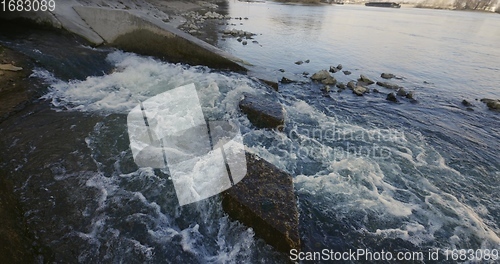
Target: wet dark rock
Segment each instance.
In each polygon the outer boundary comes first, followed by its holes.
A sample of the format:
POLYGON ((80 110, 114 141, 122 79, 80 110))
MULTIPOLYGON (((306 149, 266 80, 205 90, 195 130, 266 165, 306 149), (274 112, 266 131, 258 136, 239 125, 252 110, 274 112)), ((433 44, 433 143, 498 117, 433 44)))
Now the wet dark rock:
POLYGON ((290 249, 300 249, 300 238, 298 229, 299 223, 299 217, 293 185, 292 177, 288 174, 280 170, 270 163, 253 154, 246 153, 247 167, 247 175, 237 184, 222 194, 222 204, 224 209, 231 218, 235 219, 252 228, 257 236, 263 239, 278 250, 284 252, 289 252, 290 249))
POLYGON ((342 70, 343 67, 342 64, 338 64, 336 68, 339 70, 342 70))
POLYGON ((394 102, 398 102, 398 100, 395 94, 393 93, 389 93, 386 98, 386 100, 394 102))
POLYGON ((285 72, 285 70, 283 69, 279 69, 280 72, 285 72))
POLYGON ((464 99, 461 103, 463 105, 468 107, 473 105, 472 104, 466 100, 464 99))
POLYGON ((393 84, 387 82, 383 82, 377 81, 376 85, 380 86, 390 89, 395 90, 397 90, 403 87, 400 86, 395 84, 393 84))
POLYGON ((286 84, 296 82, 292 80, 285 77, 281 77, 283 78, 279 81, 282 83, 286 84))
POLYGON ((364 83, 368 85, 370 85, 376 83, 364 75, 362 74, 361 74, 359 79, 357 80, 364 83))
POLYGON ((329 71, 333 73, 336 73, 338 70, 336 67, 332 66, 331 65, 329 71))
POLYGON ((407 93, 404 88, 400 88, 397 92, 397 95, 402 96, 407 96, 407 93))
POLYGON ((357 86, 355 81, 350 81, 347 83, 347 87, 352 90, 357 86))
POLYGON ((500 110, 500 100, 490 99, 484 98, 480 100, 481 102, 485 103, 490 110, 500 110))
POLYGON ((319 81, 323 80, 329 77, 331 77, 329 73, 325 70, 321 70, 321 71, 314 73, 311 77, 312 80, 319 81))
POLYGON ((277 128, 281 130, 284 123, 284 110, 280 103, 276 101, 271 100, 263 96, 258 96, 249 94, 245 94, 245 98, 241 101, 240 100, 239 106, 243 113, 245 113, 252 124, 260 128, 277 128))
POLYGON ((406 94, 406 98, 413 100, 415 96, 415 95, 414 91, 411 91, 406 94))
POLYGON ((300 61, 296 61, 295 64, 299 65, 303 64, 303 61, 299 60, 300 61))
POLYGON ((369 92, 368 88, 366 88, 362 86, 357 86, 357 87, 353 89, 353 93, 359 96, 361 96, 366 93, 369 92))
POLYGON ((247 41, 245 40, 243 41, 242 42, 243 45, 247 45, 247 41))
POLYGON ((373 89, 374 94, 375 93, 379 93, 380 91, 379 90, 375 88, 376 89, 373 89))
POLYGON ((309 72, 303 72, 302 74, 305 76, 309 75, 309 72))
POLYGON ((342 83, 337 83, 336 87, 337 85, 337 88, 342 89, 346 89, 346 85, 345 84, 341 82, 342 83))
POLYGON ((342 72, 346 75, 350 75, 352 73, 350 71, 346 70, 342 72))
POLYGON ((395 77, 395 75, 390 73, 382 73, 381 76, 382 78, 387 79, 391 79, 395 77))
POLYGON ((328 76, 328 77, 322 80, 321 83, 327 85, 335 85, 337 81, 334 77, 328 76))
POLYGON ((308 59, 304 61, 306 62, 304 63, 309 63, 311 61, 308 59))

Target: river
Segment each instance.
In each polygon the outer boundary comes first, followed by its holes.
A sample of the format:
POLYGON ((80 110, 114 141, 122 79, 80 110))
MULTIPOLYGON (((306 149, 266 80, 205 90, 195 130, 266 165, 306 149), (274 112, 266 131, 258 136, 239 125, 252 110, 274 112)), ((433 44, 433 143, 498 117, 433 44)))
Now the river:
POLYGON ((277 95, 261 84, 243 75, 166 62, 121 51, 91 48, 74 42, 72 54, 83 54, 97 60, 105 55, 106 61, 96 66, 95 60, 83 61, 76 55, 76 68, 100 68, 84 76, 67 77, 67 67, 43 62, 64 51, 56 45, 27 37, 21 44, 3 43, 36 57, 42 63, 34 72, 50 86, 43 96, 49 106, 27 110, 18 118, 24 122, 11 121, 2 123, 1 133, 19 139, 2 143, 8 153, 3 155, 3 168, 9 169, 27 210, 27 221, 40 227, 37 233, 53 252, 53 258, 58 261, 175 263, 180 262, 219 263, 285 263, 290 255, 276 252, 255 236, 254 231, 225 216, 218 197, 179 208, 167 171, 135 167, 128 144, 126 115, 139 101, 192 81, 196 85, 204 113, 212 117, 231 118, 240 125, 246 147, 292 175, 300 213, 300 233, 304 251, 319 251, 326 248, 341 252, 364 249, 374 252, 423 252, 427 263, 429 252, 440 249, 440 263, 445 261, 445 249, 500 250, 500 164, 498 158, 500 146, 500 116, 475 99, 500 97, 500 48, 500 16, 495 14, 416 9, 388 9, 359 6, 311 6, 229 1, 227 12, 233 17, 249 17, 232 21, 230 27, 254 32, 257 43, 242 44, 234 39, 218 40, 218 46, 251 63, 268 69, 279 79, 284 75, 298 82, 281 85, 277 95), (399 104, 384 100, 389 89, 377 87, 381 92, 355 96, 350 90, 325 93, 302 72, 312 73, 340 64, 353 75, 333 74, 339 81, 346 82, 363 74, 377 80, 383 71, 401 77, 390 81, 415 92, 415 100, 400 98, 399 104), (256 129, 237 108, 243 92, 276 96, 286 110, 287 117, 284 132, 256 129), (473 103, 472 111, 461 105, 463 98, 473 103), (54 161, 49 164, 39 163, 42 158, 54 161), (311 62, 296 65, 298 59, 311 62))

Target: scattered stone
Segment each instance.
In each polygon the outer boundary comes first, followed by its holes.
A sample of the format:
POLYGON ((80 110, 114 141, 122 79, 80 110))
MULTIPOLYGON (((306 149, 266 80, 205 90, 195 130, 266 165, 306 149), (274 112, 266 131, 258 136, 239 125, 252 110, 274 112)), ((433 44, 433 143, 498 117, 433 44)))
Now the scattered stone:
POLYGON ((257 44, 259 44, 259 42, 255 40, 253 40, 252 43, 257 44))
POLYGON ((309 75, 309 73, 304 71, 302 74, 305 76, 309 75))
POLYGON ((242 42, 243 45, 247 45, 247 41, 245 40, 243 41, 242 42))
POLYGON ((251 123, 260 128, 277 128, 281 130, 284 124, 284 110, 279 102, 270 100, 263 96, 258 96, 249 94, 245 94, 245 98, 241 101, 240 100, 239 106, 242 112, 246 114, 251 123))
POLYGON ((326 79, 326 78, 331 77, 329 73, 325 70, 322 70, 312 75, 311 78, 312 80, 319 81, 326 79))
POLYGON ((303 64, 303 61, 299 60, 300 61, 296 61, 295 64, 299 65, 303 64))
POLYGON ((240 182, 222 194, 222 205, 224 210, 231 218, 235 219, 252 228, 257 236, 263 239, 278 250, 284 252, 288 252, 292 249, 300 249, 299 222, 299 217, 294 190, 292 176, 280 170, 275 166, 254 154, 246 153, 246 162, 247 174, 240 182))
POLYGON ((283 78, 279 81, 282 83, 286 84, 296 82, 292 80, 285 77, 281 77, 283 78))
POLYGON ((335 85, 337 81, 334 77, 330 76, 328 76, 328 77, 322 80, 321 83, 327 85, 335 85))
POLYGON ((237 39, 238 42, 242 42, 244 40, 240 37, 238 38, 237 39))
POLYGON ((304 61, 306 62, 304 63, 309 63, 311 61, 308 59, 304 61))
POLYGON ((0 64, 0 70, 9 71, 20 71, 24 69, 22 67, 18 67, 11 64, 0 64))
POLYGON ((352 90, 357 86, 355 81, 350 81, 347 83, 347 87, 352 90))
POLYGON ((357 86, 357 87, 353 89, 353 93, 357 94, 355 95, 361 96, 369 91, 368 89, 362 86, 357 86))
POLYGON ((337 88, 342 89, 346 89, 346 85, 345 84, 341 82, 342 83, 338 83, 336 86, 337 88))
POLYGON ((407 94, 404 88, 400 88, 397 92, 397 95, 402 96, 406 96, 407 94))
POLYGON ((248 17, 244 17, 244 20, 248 20, 248 17))
POLYGON ((362 82, 368 84, 366 85, 370 85, 376 83, 364 75, 362 74, 361 74, 359 79, 358 80, 362 82))
POLYGON ((329 85, 325 85, 325 86, 321 88, 321 90, 328 93, 328 91, 329 93, 331 89, 329 85))
POLYGON ((383 87, 394 90, 398 90, 399 89, 403 87, 397 85, 386 82, 383 82, 377 81, 376 84, 383 87))
POLYGON ((387 79, 391 79, 395 77, 395 75, 390 73, 382 73, 381 76, 382 78, 387 79))
POLYGON ((375 88, 376 89, 373 89, 374 94, 375 93, 379 93, 380 91, 379 90, 375 88))
POLYGON ((285 72, 285 70, 283 69, 279 69, 280 72, 285 72))
POLYGON ((350 75, 352 73, 350 71, 346 70, 342 72, 346 75, 350 75))
POLYGON ((336 73, 338 70, 336 67, 332 66, 331 65, 329 71, 333 73, 336 73))
POLYGON ((466 100, 465 99, 461 102, 462 104, 463 105, 467 107, 473 106, 472 105, 472 104, 466 100))
POLYGON ((497 100, 484 98, 480 100, 481 102, 485 103, 490 110, 500 110, 500 100, 497 100))
POLYGON ((411 91, 406 94, 406 98, 413 100, 414 98, 414 91, 411 91))
POLYGON ((395 94, 393 93, 389 93, 386 98, 386 100, 394 102, 398 102, 398 100, 395 94))
POLYGON ((342 70, 343 67, 342 64, 338 64, 336 68, 339 70, 342 70))

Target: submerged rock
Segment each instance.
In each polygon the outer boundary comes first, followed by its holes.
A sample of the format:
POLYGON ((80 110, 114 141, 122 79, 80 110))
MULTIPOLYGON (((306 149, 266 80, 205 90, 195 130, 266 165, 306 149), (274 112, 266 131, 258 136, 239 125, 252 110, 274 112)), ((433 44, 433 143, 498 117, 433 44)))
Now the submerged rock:
POLYGON ((353 89, 353 93, 354 93, 359 96, 361 96, 369 91, 368 88, 366 88, 362 86, 357 86, 357 87, 353 89))
POLYGON ((246 153, 247 171, 245 178, 228 190, 222 194, 222 204, 224 209, 230 217, 238 220, 247 226, 252 227, 256 234, 278 250, 284 252, 289 252, 290 249, 300 249, 299 222, 299 217, 293 185, 292 177, 288 174, 280 170, 270 163, 253 154, 246 153))
POLYGON ((466 100, 465 99, 460 103, 463 105, 468 107, 472 106, 472 104, 466 100))
POLYGON ((406 94, 406 98, 413 100, 415 95, 414 91, 411 91, 406 94))
POLYGON ((283 78, 279 81, 282 83, 286 84, 296 82, 292 80, 285 77, 281 77, 283 78))
POLYGON ((381 76, 382 78, 387 79, 391 79, 395 77, 395 75, 390 73, 382 73, 381 76))
POLYGON ((490 110, 500 110, 500 100, 497 100, 484 98, 480 100, 481 102, 485 103, 490 110))
POLYGON ((337 81, 334 77, 330 76, 328 76, 328 77, 322 80, 321 83, 327 85, 335 85, 337 81))
POLYGON ((364 83, 368 85, 370 85, 374 83, 376 83, 364 75, 362 74, 361 74, 359 79, 357 80, 364 83))
POLYGON ((338 70, 336 67, 332 66, 331 65, 329 71, 333 73, 336 73, 338 70))
POLYGON ((295 62, 296 65, 299 65, 303 64, 303 61, 300 60, 295 62))
POLYGON ((352 90, 357 86, 355 81, 350 81, 347 83, 347 87, 352 90))
POLYGON ((383 87, 394 90, 397 90, 403 87, 400 86, 395 84, 393 84, 387 82, 383 82, 377 81, 376 84, 383 87))
POLYGON ((398 100, 395 94, 393 93, 389 93, 386 98, 386 100, 394 102, 398 102, 398 100))
POLYGON ((342 64, 338 64, 337 67, 338 70, 342 70, 343 67, 342 64))
POLYGON ((342 89, 346 89, 346 85, 343 83, 338 83, 336 86, 337 88, 342 89))
POLYGON ((346 75, 350 75, 352 73, 350 71, 346 70, 342 72, 346 75))
POLYGON ((260 128, 277 128, 281 130, 284 123, 284 110, 282 106, 279 102, 270 100, 262 96, 258 96, 249 94, 245 94, 245 98, 241 101, 240 100, 239 106, 243 113, 245 113, 252 124, 260 128))
POLYGON ((400 88, 397 92, 397 95, 402 96, 406 96, 407 94, 404 88, 400 88))
POLYGON ((331 87, 329 85, 325 85, 325 86, 321 88, 321 90, 328 93, 329 91, 330 93, 331 87))

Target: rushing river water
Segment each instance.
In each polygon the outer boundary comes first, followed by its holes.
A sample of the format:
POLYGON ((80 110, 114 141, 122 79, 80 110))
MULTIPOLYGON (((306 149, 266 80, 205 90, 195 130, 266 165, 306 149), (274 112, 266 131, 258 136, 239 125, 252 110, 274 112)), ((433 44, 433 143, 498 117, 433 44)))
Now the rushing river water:
MULTIPOLYGON (((18 121, 5 122, 0 133, 21 139, 2 143, 10 154, 3 157, 3 168, 9 168, 26 208, 28 221, 39 225, 38 235, 53 250, 55 260, 84 262, 215 263, 284 263, 289 256, 277 252, 254 236, 253 230, 229 219, 222 211, 219 197, 214 197, 192 205, 179 207, 167 171, 135 167, 128 144, 126 114, 141 100, 187 83, 196 85, 204 113, 211 117, 235 120, 240 125, 246 147, 293 175, 300 214, 300 233, 304 251, 330 249, 343 252, 359 249, 396 252, 422 251, 427 260, 429 249, 500 249, 500 164, 498 160, 500 145, 500 116, 473 99, 485 97, 500 98, 500 49, 500 16, 492 14, 410 9, 381 9, 356 6, 312 6, 230 2, 228 11, 231 16, 248 16, 249 20, 231 20, 235 28, 259 33, 254 38, 260 44, 250 43, 245 46, 233 39, 218 42, 221 47, 250 62, 275 72, 278 79, 285 75, 300 82, 280 86, 278 95, 243 75, 165 62, 120 51, 97 50, 75 44, 72 54, 84 54, 98 60, 106 53, 106 60, 97 67, 93 60, 76 64, 80 68, 98 67, 96 76, 67 78, 67 67, 48 63, 51 57, 63 52, 42 41, 3 42, 36 58, 41 64, 34 74, 51 85, 44 97, 55 111, 31 110, 19 118, 29 125, 27 133, 18 121), (390 81, 416 92, 416 102, 401 98, 399 104, 386 101, 387 88, 377 87, 382 92, 356 96, 348 90, 338 93, 335 88, 327 95, 302 75, 303 70, 311 73, 340 63, 353 73, 349 77, 338 71, 334 76, 344 83, 364 73, 375 80, 384 71, 404 78, 390 81), (237 108, 243 92, 276 96, 288 113, 284 132, 256 129, 237 108), (39 163, 66 150, 65 158, 51 164, 39 163), (472 102, 474 111, 468 111, 460 103, 464 98, 472 102), (308 59, 310 63, 295 65, 295 61, 308 59), (74 121, 62 123, 61 118, 74 121)), ((441 250, 440 263, 445 258, 441 250)))

